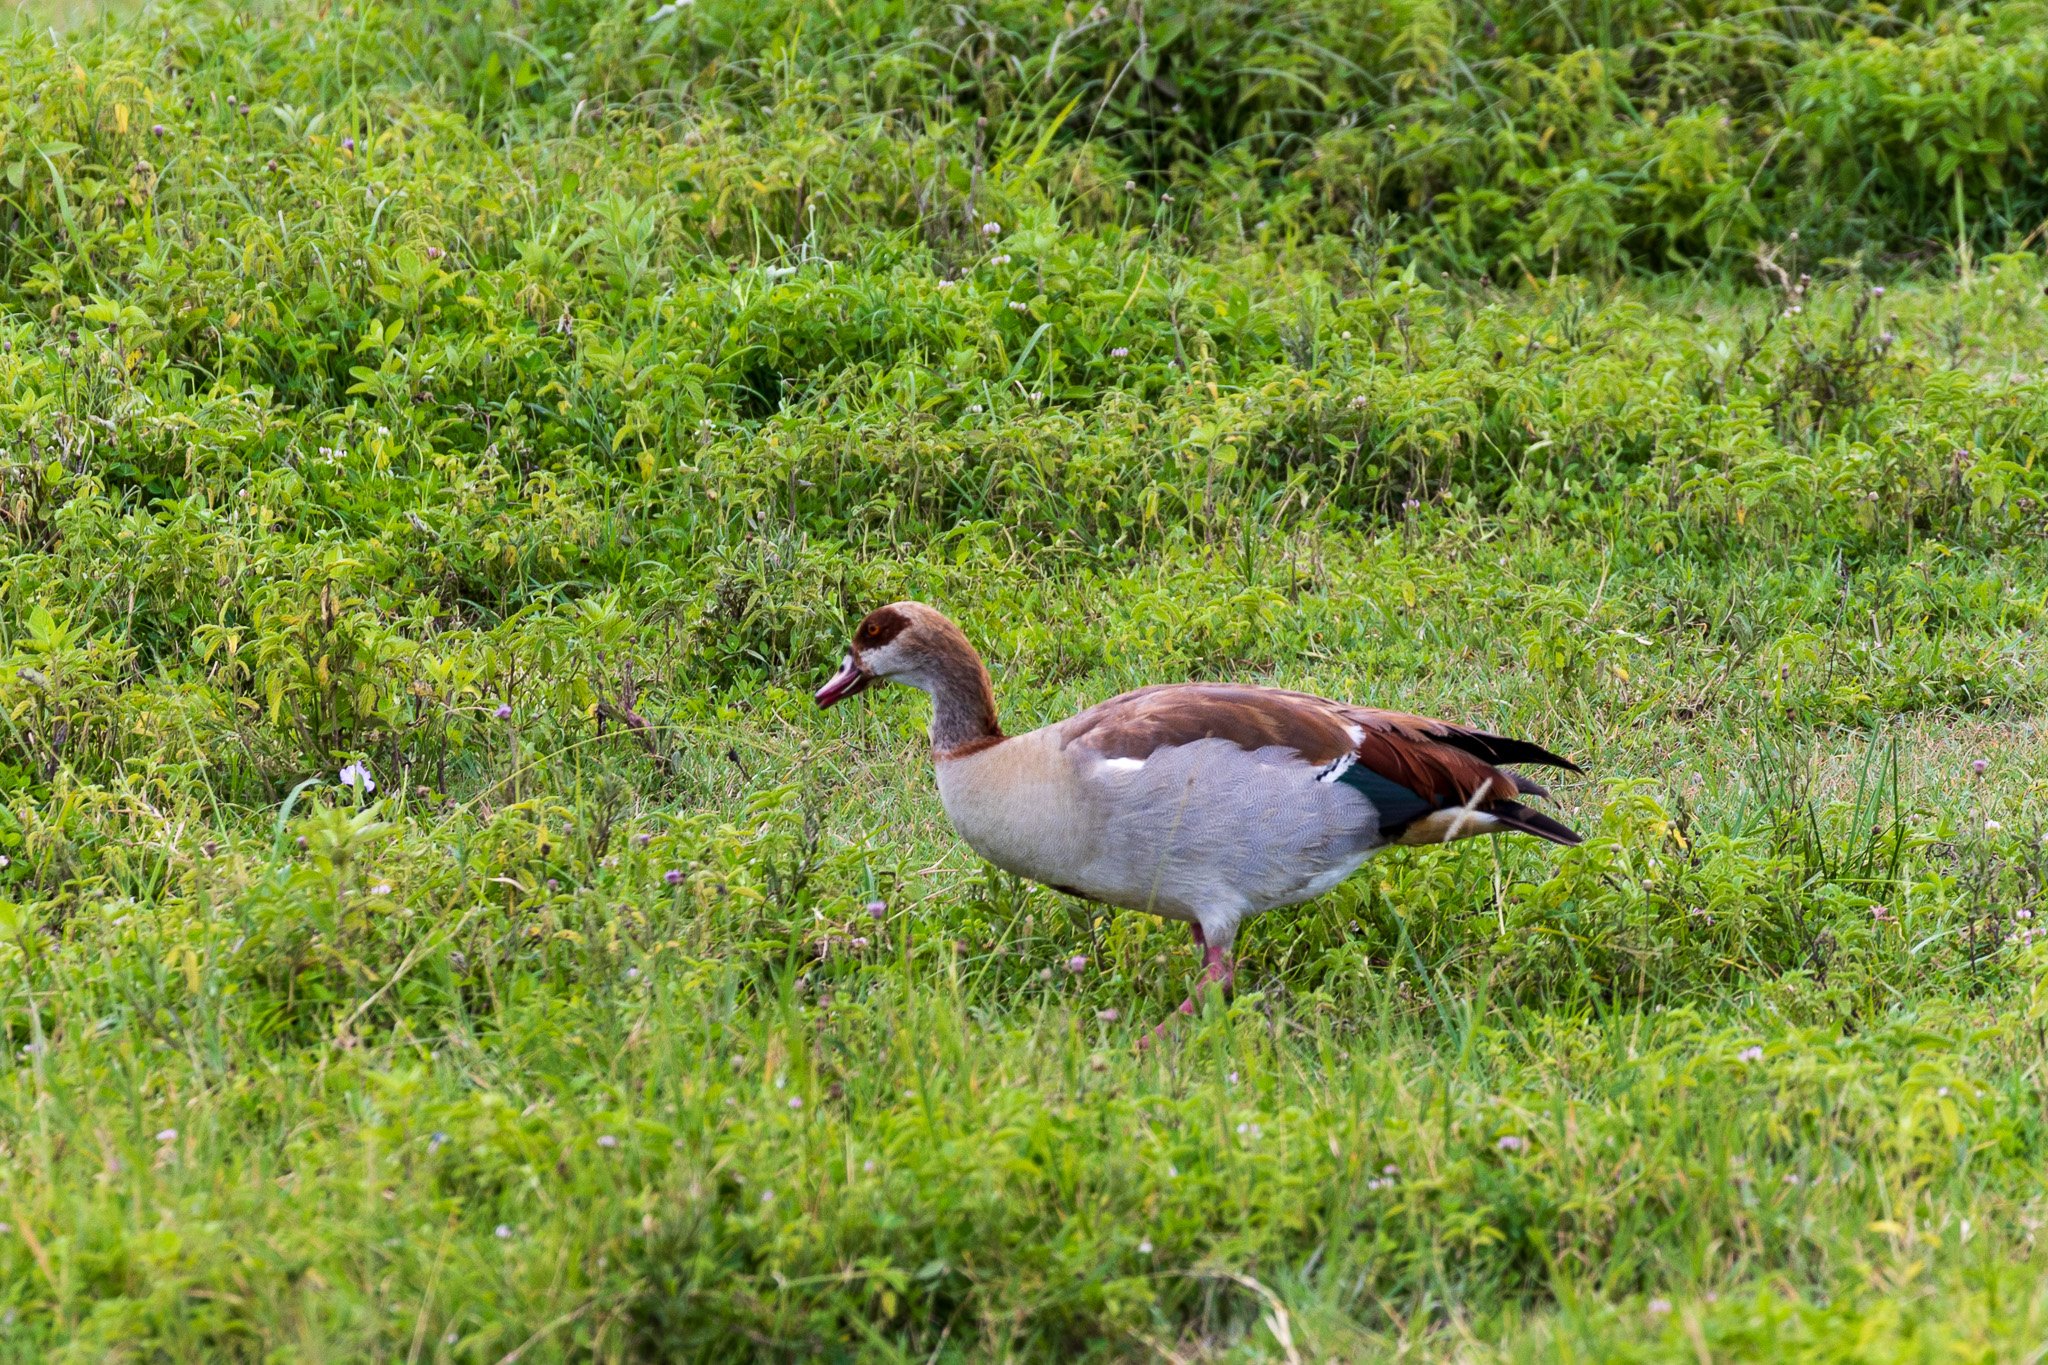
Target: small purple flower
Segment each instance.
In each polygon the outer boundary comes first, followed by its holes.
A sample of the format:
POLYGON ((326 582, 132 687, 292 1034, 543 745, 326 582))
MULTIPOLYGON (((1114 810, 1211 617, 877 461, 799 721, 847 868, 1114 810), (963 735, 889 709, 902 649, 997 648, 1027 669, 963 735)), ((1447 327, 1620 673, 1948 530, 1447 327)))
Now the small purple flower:
POLYGON ((1661 1317, 1670 1314, 1673 1310, 1673 1306, 1669 1300, 1661 1297, 1651 1298, 1647 1305, 1647 1312, 1654 1317, 1661 1317))
POLYGON ((1504 1153, 1511 1153, 1524 1151, 1527 1147, 1527 1140, 1523 1137, 1511 1134, 1500 1137, 1496 1144, 1498 1150, 1504 1153))
POLYGON ((1111 1007, 1096 1011, 1096 1017, 1103 1022, 1114 1022, 1120 1018, 1120 1012, 1117 1008, 1111 1007))
POLYGON ((1070 973, 1077 975, 1085 971, 1089 963, 1089 958, 1085 955, 1076 955, 1067 960, 1066 967, 1070 973))
POLYGON ((1880 923, 1887 922, 1891 917, 1891 913, 1885 905, 1873 905, 1870 910, 1874 921, 1880 923))
POLYGON ((508 1224, 498 1224, 495 1229, 495 1236, 502 1240, 509 1240, 513 1235, 513 1230, 508 1224))
POLYGON ((1974 774, 1981 777, 1988 771, 1989 764, 1987 759, 1979 758, 1972 761, 1971 768, 1974 774))
POLYGON ((644 849, 648 846, 651 841, 651 834, 644 832, 634 834, 634 842, 636 847, 644 849))
POLYGON ((166 136, 167 132, 165 125, 158 123, 152 125, 151 131, 153 135, 160 138, 166 136))
POLYGON ((672 887, 678 885, 684 880, 684 873, 679 869, 672 868, 664 872, 663 877, 664 882, 672 887))
POLYGON ((1740 1051, 1737 1055, 1738 1060, 1746 1063, 1753 1062, 1761 1062, 1765 1056, 1762 1047, 1754 1045, 1740 1051))
POLYGON ((175 1128, 166 1128, 156 1133, 156 1140, 160 1143, 170 1143, 176 1141, 179 1135, 175 1128))
POLYGON ((445 253, 441 247, 430 245, 426 250, 427 257, 431 260, 439 260, 445 253))
POLYGON ((602 1148, 609 1149, 617 1148, 620 1140, 612 1134, 603 1134, 596 1139, 597 1145, 602 1148))
POLYGON ((799 1096, 792 1096, 788 1102, 788 1108, 792 1110, 799 1110, 803 1108, 804 1100, 799 1096))
POLYGON ((982 235, 992 237, 1000 234, 1002 230, 1000 224, 994 221, 986 221, 981 228, 982 235))
POLYGON ((1880 298, 1884 297, 1886 291, 1884 285, 1872 286, 1871 295, 1875 298, 1880 298))
POLYGON ((1123 358, 1128 357, 1130 353, 1128 347, 1120 346, 1112 349, 1110 355, 1115 358, 1123 358))
POLYGON ((508 703, 501 703, 495 708, 494 713, 495 718, 501 721, 510 720, 513 715, 513 710, 508 703))
POLYGON ((886 901, 880 899, 876 899, 866 903, 866 912, 872 919, 881 920, 886 915, 887 909, 886 901))
POLYGON ((346 137, 342 140, 341 147, 346 152, 353 153, 356 145, 355 140, 351 137, 346 137))

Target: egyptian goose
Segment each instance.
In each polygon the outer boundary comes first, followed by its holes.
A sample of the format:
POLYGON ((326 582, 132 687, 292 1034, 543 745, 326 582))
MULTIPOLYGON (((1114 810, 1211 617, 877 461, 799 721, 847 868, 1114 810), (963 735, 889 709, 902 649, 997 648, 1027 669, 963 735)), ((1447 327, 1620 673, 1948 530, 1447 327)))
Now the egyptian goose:
POLYGON ((1582 770, 1537 745, 1415 715, 1348 705, 1299 692, 1233 684, 1160 685, 1129 692, 1030 733, 1006 738, 999 726, 989 673, 959 627, 929 605, 906 600, 876 609, 862 621, 838 671, 814 696, 826 708, 880 680, 908 684, 931 695, 930 737, 940 799, 956 831, 979 855, 1005 870, 1080 898, 1188 922, 1204 955, 1204 980, 1228 988, 1235 974, 1230 949, 1246 917, 1308 900, 1337 886, 1378 849, 1518 830, 1566 846, 1582 842, 1577 832, 1511 798, 1549 795, 1532 780, 1494 765, 1519 762, 1582 770))

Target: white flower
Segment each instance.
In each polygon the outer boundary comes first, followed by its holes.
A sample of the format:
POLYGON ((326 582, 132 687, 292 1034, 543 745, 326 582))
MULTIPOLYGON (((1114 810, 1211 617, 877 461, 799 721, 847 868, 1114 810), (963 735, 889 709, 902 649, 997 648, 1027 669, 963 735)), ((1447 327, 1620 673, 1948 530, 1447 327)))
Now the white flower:
POLYGON ((498 1224, 494 1231, 496 1237, 502 1240, 509 1240, 513 1234, 513 1230, 509 1225, 503 1224, 498 1224))
POLYGON ((339 770, 338 779, 344 786, 357 789, 366 794, 372 792, 377 788, 375 781, 366 765, 359 762, 352 762, 339 770))
POLYGON ((609 1134, 602 1134, 596 1140, 599 1147, 608 1149, 615 1148, 619 1145, 619 1140, 616 1136, 609 1134))
POLYGON ((1153 1245, 1148 1238, 1140 1241, 1137 1247, 1138 1254, 1148 1256, 1153 1253, 1153 1245))
POLYGON ((1986 819, 1983 826, 1985 833, 1992 834, 1999 832, 2002 828, 2002 823, 1994 819, 1986 819))

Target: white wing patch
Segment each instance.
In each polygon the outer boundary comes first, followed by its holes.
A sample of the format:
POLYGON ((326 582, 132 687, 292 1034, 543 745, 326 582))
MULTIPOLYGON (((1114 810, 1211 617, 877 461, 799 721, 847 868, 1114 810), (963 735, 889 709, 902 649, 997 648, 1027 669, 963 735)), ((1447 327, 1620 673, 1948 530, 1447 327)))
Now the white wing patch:
POLYGON ((1357 760, 1354 752, 1346 751, 1318 772, 1316 780, 1325 783, 1331 783, 1340 779, 1357 760))
POLYGON ((1124 757, 1103 760, 1102 767, 1107 770, 1114 772, 1133 772, 1143 768, 1146 760, 1138 758, 1124 757))

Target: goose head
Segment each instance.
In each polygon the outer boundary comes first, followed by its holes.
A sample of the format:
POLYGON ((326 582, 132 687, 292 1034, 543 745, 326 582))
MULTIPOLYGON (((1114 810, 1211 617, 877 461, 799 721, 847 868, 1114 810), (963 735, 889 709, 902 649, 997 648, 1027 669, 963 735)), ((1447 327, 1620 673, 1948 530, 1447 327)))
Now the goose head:
POLYGON ((839 669, 813 696, 818 706, 827 707, 878 682, 897 681, 930 692, 948 675, 959 671, 964 663, 979 669, 979 660, 962 631, 939 611, 916 601, 900 601, 869 612, 856 630, 839 669))
POLYGON ((837 672, 813 696, 818 707, 828 707, 879 682, 896 682, 923 690, 934 700, 933 740, 936 749, 949 749, 955 745, 1000 736, 989 679, 982 661, 959 627, 935 609, 914 601, 900 601, 874 610, 858 626, 837 672))

